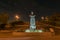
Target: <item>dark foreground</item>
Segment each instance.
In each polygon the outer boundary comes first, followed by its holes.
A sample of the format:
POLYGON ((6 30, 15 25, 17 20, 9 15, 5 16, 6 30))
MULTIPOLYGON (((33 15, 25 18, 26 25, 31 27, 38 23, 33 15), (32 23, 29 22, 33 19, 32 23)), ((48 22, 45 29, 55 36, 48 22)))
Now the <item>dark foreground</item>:
POLYGON ((0 40, 60 40, 60 38, 58 37, 47 38, 45 37, 18 37, 14 38, 0 38, 0 40))
POLYGON ((58 35, 53 35, 49 32, 43 33, 18 33, 14 32, 13 35, 10 33, 3 33, 1 34, 0 32, 0 40, 60 40, 60 36, 58 35))

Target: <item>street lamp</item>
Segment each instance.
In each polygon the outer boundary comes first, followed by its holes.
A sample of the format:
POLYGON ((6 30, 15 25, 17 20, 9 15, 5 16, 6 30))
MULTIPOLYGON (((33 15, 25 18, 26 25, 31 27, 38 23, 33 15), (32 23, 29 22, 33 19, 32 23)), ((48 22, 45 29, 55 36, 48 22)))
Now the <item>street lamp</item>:
POLYGON ((19 20, 20 17, 17 15, 15 15, 15 19, 18 20, 19 20))
POLYGON ((42 15, 41 19, 44 20, 44 17, 42 15))

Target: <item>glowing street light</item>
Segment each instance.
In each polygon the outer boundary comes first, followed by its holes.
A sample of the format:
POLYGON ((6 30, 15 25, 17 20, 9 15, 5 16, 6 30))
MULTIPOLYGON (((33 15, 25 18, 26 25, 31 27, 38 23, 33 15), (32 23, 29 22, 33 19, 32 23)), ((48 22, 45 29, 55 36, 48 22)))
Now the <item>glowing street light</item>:
POLYGON ((15 15, 16 20, 19 20, 20 17, 17 15, 15 15))
POLYGON ((41 19, 44 20, 44 17, 42 15, 41 19))

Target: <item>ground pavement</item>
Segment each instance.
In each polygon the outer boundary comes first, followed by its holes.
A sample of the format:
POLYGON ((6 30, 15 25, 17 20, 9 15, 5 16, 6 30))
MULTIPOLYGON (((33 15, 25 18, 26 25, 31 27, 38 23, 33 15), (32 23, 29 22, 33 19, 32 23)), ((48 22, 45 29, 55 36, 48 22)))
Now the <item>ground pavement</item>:
POLYGON ((60 36, 58 35, 59 36, 55 35, 50 35, 50 33, 18 33, 21 35, 16 36, 12 36, 12 34, 10 33, 0 33, 0 40, 60 40, 60 36))

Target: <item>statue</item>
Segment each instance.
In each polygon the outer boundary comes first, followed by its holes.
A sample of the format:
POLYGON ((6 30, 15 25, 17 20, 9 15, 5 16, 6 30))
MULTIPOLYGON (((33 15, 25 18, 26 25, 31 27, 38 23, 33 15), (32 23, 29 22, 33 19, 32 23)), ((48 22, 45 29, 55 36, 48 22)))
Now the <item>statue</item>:
POLYGON ((32 31, 36 29, 35 18, 35 14, 34 16, 33 12, 31 12, 30 19, 30 30, 32 30, 32 31))

